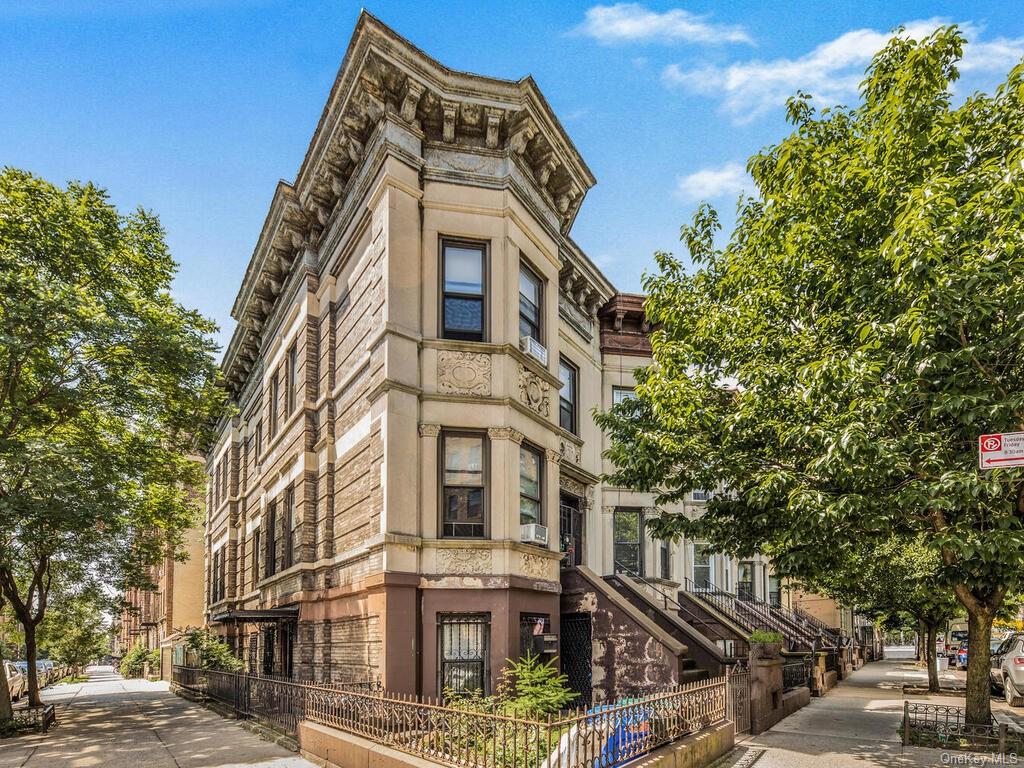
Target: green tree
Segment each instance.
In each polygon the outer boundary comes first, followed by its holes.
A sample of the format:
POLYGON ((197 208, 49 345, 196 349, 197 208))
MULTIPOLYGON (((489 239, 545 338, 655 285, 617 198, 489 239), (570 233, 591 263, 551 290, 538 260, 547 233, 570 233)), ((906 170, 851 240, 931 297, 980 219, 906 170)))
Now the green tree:
POLYGON ((159 655, 157 650, 148 650, 140 639, 129 650, 120 661, 119 673, 126 678, 139 678, 145 673, 145 664, 149 664, 151 668, 159 663, 159 655))
POLYGON ((144 584, 146 567, 180 546, 182 533, 200 516, 196 491, 202 483, 202 466, 190 456, 204 440, 225 399, 216 381, 212 323, 175 302, 169 291, 175 270, 157 217, 142 210, 122 215, 108 202, 105 192, 90 184, 71 183, 63 190, 23 171, 8 168, 0 172, 0 462, 0 587, 24 628, 31 704, 40 703, 36 672, 37 630, 46 615, 52 588, 62 580, 82 584, 144 584))
POLYGON ((831 598, 842 604, 856 606, 859 613, 885 623, 900 623, 900 616, 911 617, 923 632, 929 691, 937 693, 940 689, 937 666, 936 644, 938 633, 950 619, 962 610, 943 575, 943 565, 938 552, 925 546, 919 538, 910 540, 895 536, 881 542, 864 541, 864 546, 854 550, 844 549, 845 561, 830 558, 824 553, 815 574, 802 580, 807 588, 831 598))
POLYGON ((64 592, 55 598, 51 595, 49 610, 37 633, 37 643, 40 649, 48 653, 49 657, 76 670, 82 669, 91 661, 105 654, 109 641, 109 628, 104 621, 102 600, 96 595, 89 593, 74 593, 64 592))
POLYGON ((598 419, 614 438, 609 452, 617 483, 659 492, 662 503, 678 499, 693 488, 729 488, 713 500, 700 523, 665 517, 653 526, 663 536, 698 529, 725 551, 750 552, 770 543, 781 572, 813 573, 824 542, 838 551, 897 535, 920 539, 942 559, 941 575, 966 611, 971 625, 966 716, 971 723, 989 722, 988 661, 992 618, 1024 572, 1024 480, 1020 470, 979 471, 976 445, 979 434, 1024 429, 1024 247, 1024 148, 1024 68, 1017 66, 993 95, 975 94, 955 108, 949 95, 965 40, 952 26, 919 41, 896 36, 872 59, 857 105, 815 111, 802 94, 788 104, 792 134, 753 157, 747 166, 761 197, 740 201, 736 228, 724 250, 714 247, 717 214, 702 205, 681 235, 698 269, 688 273, 681 259, 659 252, 659 273, 645 278, 647 318, 659 329, 652 335, 654 365, 638 375, 638 397, 598 419))

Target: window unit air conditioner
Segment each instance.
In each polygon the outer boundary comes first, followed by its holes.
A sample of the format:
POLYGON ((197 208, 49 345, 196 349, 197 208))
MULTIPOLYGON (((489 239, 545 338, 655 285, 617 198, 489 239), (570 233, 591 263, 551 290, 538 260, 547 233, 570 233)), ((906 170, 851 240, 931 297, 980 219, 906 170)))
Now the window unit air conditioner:
POLYGON ((548 544, 548 530, 546 526, 538 524, 524 524, 520 526, 520 536, 521 542, 540 545, 546 547, 548 544))
POLYGON ((520 350, 529 355, 541 363, 542 365, 547 366, 548 357, 546 348, 539 342, 531 336, 523 336, 520 340, 520 350))

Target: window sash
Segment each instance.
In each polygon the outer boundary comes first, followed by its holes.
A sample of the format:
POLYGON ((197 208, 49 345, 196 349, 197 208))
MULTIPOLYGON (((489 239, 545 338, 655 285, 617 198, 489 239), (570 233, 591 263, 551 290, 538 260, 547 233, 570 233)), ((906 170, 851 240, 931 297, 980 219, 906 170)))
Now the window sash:
POLYGON ((613 395, 612 400, 614 405, 618 405, 625 401, 636 397, 634 388, 630 387, 623 387, 615 386, 612 391, 613 395))
POLYGON ((289 415, 295 410, 297 397, 297 348, 294 343, 288 350, 287 369, 286 402, 286 413, 289 415))
POLYGON ((276 368, 271 379, 270 394, 270 434, 275 436, 278 426, 278 410, 279 388, 279 372, 276 368))
POLYGON ((484 538, 487 534, 487 505, 486 488, 487 466, 487 443, 482 434, 443 433, 441 441, 441 491, 439 504, 440 530, 442 538, 484 538), (454 450, 460 443, 463 451, 454 450))
POLYGON ((483 341, 485 337, 486 311, 486 249, 485 245, 442 240, 441 245, 441 334, 443 338, 473 341, 483 341), (478 279, 474 282, 465 279, 455 280, 455 256, 463 257, 471 252, 478 256, 478 279), (470 310, 469 318, 462 319, 455 316, 457 306, 470 310))
POLYGON ((577 434, 577 418, 576 407, 578 396, 578 369, 573 365, 562 358, 559 365, 559 374, 562 384, 559 393, 559 425, 573 434, 577 434))
POLYGON ((520 480, 519 484, 520 498, 520 524, 543 524, 543 473, 544 469, 542 455, 533 448, 526 446, 520 446, 520 480), (529 472, 531 465, 535 478, 530 478, 529 472))
POLYGON ((541 321, 542 283, 539 277, 525 265, 521 265, 520 269, 519 290, 519 322, 520 336, 529 337, 541 343, 541 321))

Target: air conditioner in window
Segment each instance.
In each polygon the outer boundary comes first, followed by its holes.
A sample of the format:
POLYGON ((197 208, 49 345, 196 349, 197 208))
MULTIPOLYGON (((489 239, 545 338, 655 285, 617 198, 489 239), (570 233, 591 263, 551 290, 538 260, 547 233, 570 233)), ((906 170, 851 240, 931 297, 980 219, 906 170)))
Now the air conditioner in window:
POLYGON ((546 547, 548 544, 548 530, 546 526, 538 524, 523 524, 520 528, 521 531, 520 536, 521 542, 540 545, 546 547))
POLYGON ((520 350, 539 361, 542 365, 547 366, 548 357, 546 348, 539 342, 531 336, 523 336, 520 340, 520 350))

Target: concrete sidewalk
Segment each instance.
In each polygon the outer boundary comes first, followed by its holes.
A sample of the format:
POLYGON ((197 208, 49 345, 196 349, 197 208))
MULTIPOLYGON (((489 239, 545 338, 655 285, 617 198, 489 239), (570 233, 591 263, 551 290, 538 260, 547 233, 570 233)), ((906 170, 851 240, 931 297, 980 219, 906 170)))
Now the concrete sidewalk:
POLYGON ((262 739, 233 722, 170 693, 167 684, 136 680, 124 680, 108 666, 88 669, 90 679, 88 683, 55 686, 44 691, 44 700, 57 705, 58 726, 45 735, 33 735, 0 741, 0 768, 241 768, 251 766, 263 768, 313 768, 313 764, 277 745, 262 739))
MULTIPOLYGON (((926 673, 910 659, 889 659, 865 665, 821 699, 812 699, 811 703, 764 733, 743 741, 738 750, 722 766, 752 765, 761 768, 864 768, 869 765, 890 768, 906 768, 910 766, 940 766, 954 764, 991 764, 992 754, 956 752, 902 745, 900 732, 904 699, 963 705, 963 699, 941 696, 903 696, 903 685, 927 685, 926 673), (958 763, 972 755, 987 759, 986 763, 958 763)), ((953 672, 944 674, 952 679, 953 672)))

